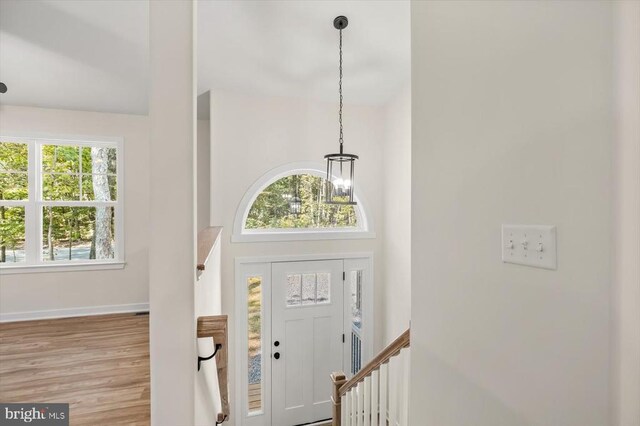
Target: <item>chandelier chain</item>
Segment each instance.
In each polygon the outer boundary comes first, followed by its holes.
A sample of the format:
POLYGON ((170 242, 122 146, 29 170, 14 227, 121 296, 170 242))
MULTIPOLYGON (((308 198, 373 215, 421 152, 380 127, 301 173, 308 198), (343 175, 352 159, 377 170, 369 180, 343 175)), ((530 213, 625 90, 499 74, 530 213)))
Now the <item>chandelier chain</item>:
POLYGON ((340 153, 344 152, 343 151, 343 123, 342 119, 343 99, 342 88, 343 66, 343 60, 342 45, 343 41, 342 36, 342 28, 339 31, 339 92, 339 133, 340 153))

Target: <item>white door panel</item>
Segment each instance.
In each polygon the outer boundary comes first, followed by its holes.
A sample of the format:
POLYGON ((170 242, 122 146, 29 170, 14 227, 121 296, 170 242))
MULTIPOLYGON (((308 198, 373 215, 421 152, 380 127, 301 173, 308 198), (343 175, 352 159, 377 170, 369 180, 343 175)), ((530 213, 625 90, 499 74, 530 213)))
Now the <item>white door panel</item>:
POLYGON ((330 372, 342 370, 343 357, 343 260, 330 260, 326 261, 293 262, 273 263, 272 274, 272 425, 290 426, 331 418, 331 385, 329 379, 330 372))

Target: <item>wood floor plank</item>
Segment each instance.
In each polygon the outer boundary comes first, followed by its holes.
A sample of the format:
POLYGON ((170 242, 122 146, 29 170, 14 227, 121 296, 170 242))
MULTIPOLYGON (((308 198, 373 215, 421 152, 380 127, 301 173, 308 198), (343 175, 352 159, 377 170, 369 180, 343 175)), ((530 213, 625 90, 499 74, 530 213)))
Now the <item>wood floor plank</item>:
POLYGON ((70 404, 70 424, 79 426, 134 425, 145 426, 150 424, 150 377, 149 366, 148 315, 117 314, 86 317, 4 323, 0 323, 0 402, 62 402, 70 404))

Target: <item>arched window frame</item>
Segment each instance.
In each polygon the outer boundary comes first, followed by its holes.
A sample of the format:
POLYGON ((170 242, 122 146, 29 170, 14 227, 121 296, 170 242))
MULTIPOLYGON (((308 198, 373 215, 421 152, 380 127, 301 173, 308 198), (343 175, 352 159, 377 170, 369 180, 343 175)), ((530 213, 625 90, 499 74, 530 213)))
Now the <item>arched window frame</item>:
POLYGON ((291 175, 307 174, 324 178, 326 174, 324 163, 306 162, 299 162, 295 163, 289 163, 271 170, 260 177, 245 193, 236 212, 233 229, 232 242, 255 242, 348 239, 366 239, 375 238, 372 216, 369 211, 368 204, 359 187, 356 187, 354 198, 357 203, 355 208, 358 224, 358 228, 288 228, 266 229, 246 229, 245 225, 251 208, 256 199, 269 185, 278 180, 291 175))

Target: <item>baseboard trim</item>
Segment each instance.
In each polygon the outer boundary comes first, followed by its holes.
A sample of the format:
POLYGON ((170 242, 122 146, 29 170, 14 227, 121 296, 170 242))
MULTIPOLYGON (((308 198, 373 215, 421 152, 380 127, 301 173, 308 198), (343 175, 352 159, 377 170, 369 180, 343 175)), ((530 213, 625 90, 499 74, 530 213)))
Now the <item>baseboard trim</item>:
POLYGON ((0 323, 60 318, 99 315, 136 312, 149 312, 149 303, 137 303, 135 304, 109 305, 85 307, 62 309, 23 312, 9 313, 0 313, 0 323))

